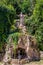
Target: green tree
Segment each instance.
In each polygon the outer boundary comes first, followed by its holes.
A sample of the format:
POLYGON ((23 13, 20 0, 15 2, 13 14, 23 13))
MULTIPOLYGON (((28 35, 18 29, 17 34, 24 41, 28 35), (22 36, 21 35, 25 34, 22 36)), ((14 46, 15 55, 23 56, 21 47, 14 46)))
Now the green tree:
MULTIPOLYGON (((12 5, 8 4, 7 5, 7 0, 0 0, 0 41, 1 41, 5 42, 4 41, 6 37, 6 35, 7 37, 10 29, 10 27, 13 23, 14 18, 16 13, 15 10, 12 5)), ((2 42, 0 42, 0 43, 1 43, 2 42)))

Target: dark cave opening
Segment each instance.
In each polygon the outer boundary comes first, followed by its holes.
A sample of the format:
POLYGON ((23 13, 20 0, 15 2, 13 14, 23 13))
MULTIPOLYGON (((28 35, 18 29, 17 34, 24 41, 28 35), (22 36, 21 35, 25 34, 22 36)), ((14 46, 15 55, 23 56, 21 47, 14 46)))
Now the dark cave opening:
POLYGON ((27 55, 25 49, 21 48, 17 48, 16 50, 16 54, 15 58, 18 59, 23 59, 27 57, 27 55))

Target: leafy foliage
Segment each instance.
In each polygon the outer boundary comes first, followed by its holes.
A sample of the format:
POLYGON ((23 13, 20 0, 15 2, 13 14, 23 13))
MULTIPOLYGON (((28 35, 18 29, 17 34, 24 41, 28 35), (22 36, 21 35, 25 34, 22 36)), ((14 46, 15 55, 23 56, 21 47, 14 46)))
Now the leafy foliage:
POLYGON ((33 36, 34 34, 38 42, 38 48, 39 46, 40 50, 43 50, 43 3, 42 5, 43 1, 43 0, 39 0, 41 1, 37 0, 37 4, 36 2, 35 7, 33 13, 33 14, 28 21, 25 22, 29 30, 29 31, 33 36))
POLYGON ((25 17, 25 25, 26 25, 28 30, 27 30, 30 34, 35 36, 37 40, 39 49, 42 50, 43 50, 43 0, 0 0, 0 44, 4 43, 6 41, 5 38, 6 40, 8 36, 11 35, 13 36, 15 44, 17 43, 17 40, 19 36, 20 35, 19 30, 16 26, 15 23, 16 25, 16 21, 15 18, 16 20, 18 13, 19 15, 22 10, 22 14, 23 13, 27 15, 27 17, 25 17), (28 19, 30 20, 27 20, 28 19))

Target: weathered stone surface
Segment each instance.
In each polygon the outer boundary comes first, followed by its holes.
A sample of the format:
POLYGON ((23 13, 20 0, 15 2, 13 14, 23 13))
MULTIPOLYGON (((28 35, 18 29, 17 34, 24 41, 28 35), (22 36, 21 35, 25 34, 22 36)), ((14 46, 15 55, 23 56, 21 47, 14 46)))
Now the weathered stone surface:
POLYGON ((12 65, 20 65, 20 63, 19 59, 12 59, 11 64, 12 65))
MULTIPOLYGON (((20 48, 26 50, 23 52, 26 52, 26 54, 29 60, 39 60, 40 58, 40 54, 37 47, 36 48, 37 45, 35 40, 33 39, 35 38, 31 39, 27 38, 26 34, 25 36, 20 38, 18 45, 17 49, 18 48, 20 48), (26 37, 26 38, 25 39, 25 37, 26 37)), ((19 50, 18 49, 18 51, 19 51, 19 50)))
POLYGON ((42 61, 43 59, 43 51, 40 51, 40 57, 42 61))

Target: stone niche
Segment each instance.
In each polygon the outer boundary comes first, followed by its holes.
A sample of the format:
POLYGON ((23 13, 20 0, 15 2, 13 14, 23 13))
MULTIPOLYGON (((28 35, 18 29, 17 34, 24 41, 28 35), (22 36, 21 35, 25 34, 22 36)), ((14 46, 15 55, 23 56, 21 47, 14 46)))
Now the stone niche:
POLYGON ((18 47, 16 50, 16 57, 15 58, 19 59, 23 59, 27 57, 27 55, 25 49, 23 48, 18 47))

